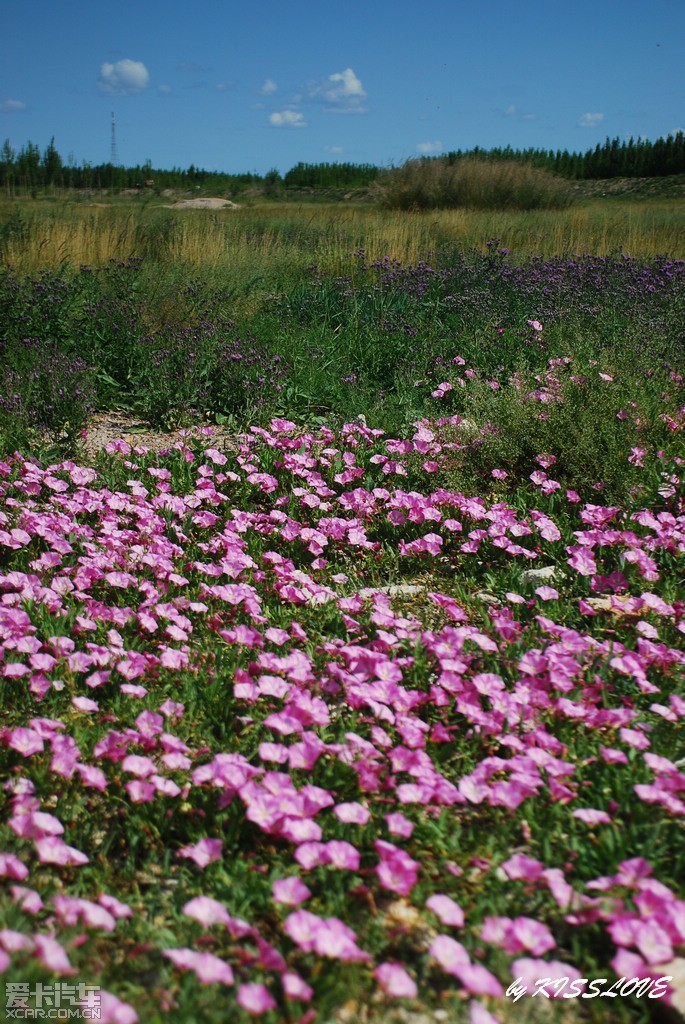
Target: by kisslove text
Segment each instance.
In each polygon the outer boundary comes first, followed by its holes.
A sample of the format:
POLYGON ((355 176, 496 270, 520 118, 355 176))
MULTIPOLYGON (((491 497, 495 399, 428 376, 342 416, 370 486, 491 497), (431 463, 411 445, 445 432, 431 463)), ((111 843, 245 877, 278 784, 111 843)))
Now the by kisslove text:
POLYGON ((520 976, 507 989, 505 995, 515 1002, 526 994, 532 997, 540 996, 548 999, 555 998, 582 998, 586 999, 601 998, 634 997, 656 999, 664 997, 668 992, 668 986, 673 976, 665 976, 658 978, 620 978, 610 986, 609 979, 603 978, 594 979, 580 978, 572 979, 568 976, 553 978, 541 978, 536 980, 533 986, 526 984, 520 976))

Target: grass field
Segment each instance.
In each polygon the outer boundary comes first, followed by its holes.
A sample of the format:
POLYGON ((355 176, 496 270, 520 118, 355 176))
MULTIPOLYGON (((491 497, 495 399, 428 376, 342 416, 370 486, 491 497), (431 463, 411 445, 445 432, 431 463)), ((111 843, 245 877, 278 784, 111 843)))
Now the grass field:
POLYGON ((331 271, 342 271, 350 253, 362 245, 374 259, 386 256, 408 263, 447 248, 482 248, 486 240, 496 237, 519 259, 531 256, 626 253, 640 258, 662 255, 685 259, 685 202, 681 199, 626 200, 619 198, 581 200, 565 210, 517 212, 446 210, 412 214, 376 210, 372 205, 252 201, 237 210, 217 211, 169 210, 165 205, 173 201, 151 196, 125 199, 103 196, 77 201, 0 202, 0 253, 18 272, 104 264, 109 258, 122 259, 135 255, 162 265, 182 263, 202 271, 252 275, 255 265, 280 280, 287 266, 294 271, 315 261, 331 271))
POLYGON ((6 268, 0 278, 0 762, 7 798, 0 825, 0 972, 12 984, 88 986, 106 1023, 404 1022, 427 1011, 452 1024, 534 1021, 647 1023, 684 1001, 683 982, 661 982, 682 970, 685 951, 685 692, 685 447, 683 212, 676 203, 610 200, 551 214, 386 214, 367 208, 258 206, 225 213, 31 204, 2 209, 0 236, 6 268), (122 410, 158 428, 187 425, 187 434, 159 454, 123 437, 88 463, 81 436, 97 411, 122 410), (592 981, 615 998, 578 998, 592 981))

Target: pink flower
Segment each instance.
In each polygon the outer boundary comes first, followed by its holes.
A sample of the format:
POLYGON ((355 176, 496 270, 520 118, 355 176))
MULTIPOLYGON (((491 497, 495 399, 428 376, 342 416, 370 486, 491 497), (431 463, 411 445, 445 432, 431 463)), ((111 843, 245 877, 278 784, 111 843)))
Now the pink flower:
POLYGON ((414 824, 400 812, 395 812, 385 815, 386 823, 390 834, 406 838, 410 837, 414 830, 414 824))
POLYGON ((325 844, 318 842, 305 842, 298 845, 294 855, 296 861, 306 870, 310 870, 320 865, 328 863, 328 853, 325 844))
POLYGON ((71 975, 76 973, 70 962, 64 949, 58 941, 50 936, 39 934, 33 934, 33 939, 36 957, 41 964, 49 970, 61 975, 71 975))
POLYGON ((526 917, 511 918, 490 916, 485 918, 481 930, 481 937, 483 941, 497 945, 511 955, 524 951, 529 951, 538 957, 556 946, 556 942, 546 926, 540 922, 526 917))
POLYGON ((227 460, 226 456, 215 448, 208 448, 203 453, 206 458, 216 465, 222 466, 226 464, 227 460))
POLYGON ((527 949, 537 957, 556 947, 556 943, 548 928, 540 922, 526 917, 518 917, 512 921, 512 933, 514 942, 523 949, 527 949))
POLYGON ((616 954, 610 962, 613 969, 616 974, 627 978, 636 977, 643 978, 649 976, 650 972, 648 966, 640 956, 625 949, 619 949, 616 954))
POLYGON ((457 967, 470 963, 470 959, 468 953, 463 945, 450 937, 446 935, 438 935, 432 942, 429 951, 447 973, 454 974, 457 967))
POLYGON ((32 729, 24 727, 17 727, 11 732, 8 746, 26 757, 44 750, 44 743, 39 733, 32 729))
POLYGON ((619 735, 622 741, 631 746, 639 750, 645 750, 650 746, 650 742, 642 731, 623 727, 619 731, 619 735))
POLYGON ((99 1024, 137 1024, 139 1018, 134 1008, 107 991, 102 989, 96 994, 99 1002, 95 1003, 96 993, 87 993, 80 1005, 90 1007, 93 1013, 97 1006, 99 1024))
POLYGON ((137 584, 137 581, 135 577, 128 573, 119 571, 115 571, 106 574, 104 578, 113 587, 124 589, 137 584))
POLYGON ((93 712, 99 710, 99 704, 91 699, 84 697, 74 697, 72 700, 72 705, 79 710, 86 712, 93 712))
POLYGON ((464 924, 464 914, 462 909, 449 896, 441 894, 435 894, 426 901, 426 905, 440 920, 445 925, 461 928, 464 924))
POLYGON ((496 977, 481 964, 467 963, 465 964, 457 964, 450 973, 454 974, 462 983, 465 989, 473 995, 487 995, 495 997, 504 997, 504 989, 496 977))
POLYGON ((156 773, 157 768, 154 762, 148 757, 137 755, 129 755, 124 758, 121 766, 122 770, 140 777, 146 777, 156 773))
POLYGON ((527 322, 533 329, 533 330, 537 332, 542 332, 543 328, 542 324, 537 320, 532 320, 528 319, 527 322))
POLYGON ((98 903, 111 913, 114 918, 128 918, 132 917, 132 911, 130 907, 109 894, 103 893, 98 898, 98 903))
POLYGON ((132 803, 139 803, 150 802, 154 800, 156 791, 153 784, 142 780, 134 780, 126 784, 125 788, 128 793, 132 803))
POLYGON ((221 859, 223 842, 219 839, 215 839, 203 838, 193 845, 187 845, 180 848, 177 855, 181 857, 192 859, 200 868, 204 868, 209 864, 221 859))
POLYGON ((351 823, 363 825, 367 824, 371 816, 370 812, 366 806, 356 802, 338 804, 332 811, 340 821, 346 823, 351 823))
POLYGON ((543 872, 543 867, 542 863, 523 854, 515 854, 500 866, 510 880, 523 880, 533 882, 537 881, 543 872))
POLYGON ((386 995, 393 998, 402 998, 415 999, 418 991, 416 984, 403 967, 395 963, 384 962, 378 965, 373 973, 375 978, 386 995))
POLYGON ((616 749, 600 746, 599 751, 601 758, 608 764, 612 764, 616 763, 626 765, 628 764, 628 757, 624 752, 616 749))
POLYGON ((673 948, 667 932, 653 919, 637 923, 635 930, 636 934, 635 945, 647 963, 651 965, 669 963, 673 958, 673 948))
POLYGON ((296 876, 291 876, 287 878, 274 881, 272 888, 274 900, 275 902, 292 906, 296 906, 308 899, 311 895, 311 890, 296 876))
POLYGON ((75 865, 79 866, 89 862, 89 858, 80 851, 68 845, 57 836, 48 836, 36 840, 35 844, 38 857, 41 863, 51 863, 61 865, 75 865))
POLYGON ((391 844, 381 840, 376 840, 374 845, 381 858, 380 863, 376 866, 375 871, 381 885, 385 888, 402 895, 407 895, 416 883, 420 864, 412 859, 405 851, 391 844))
POLYGON ((304 910, 292 912, 284 923, 284 930, 303 951, 314 951, 319 955, 347 961, 368 961, 372 958, 357 946, 355 933, 342 922, 336 918, 323 919, 304 910))
POLYGON ((653 870, 648 861, 641 857, 638 857, 620 862, 618 866, 617 880, 620 884, 630 886, 638 886, 642 880, 647 878, 651 875, 653 870))
POLYGON ((495 1017, 480 1003, 472 1000, 470 1004, 470 1024, 500 1024, 499 1019, 495 1017))
POLYGON ((107 779, 101 769, 89 765, 77 764, 76 768, 85 786, 103 791, 107 788, 107 779))
POLYGON ((253 1016, 260 1016, 277 1006, 275 999, 264 985, 257 983, 244 983, 239 986, 236 1001, 240 1007, 253 1016))
POLYGON ((23 950, 33 950, 33 942, 29 937, 19 932, 9 929, 2 929, 0 932, 0 947, 9 952, 17 952, 23 950))
POLYGON ((315 939, 314 951, 319 955, 337 959, 347 962, 371 962, 371 956, 357 946, 355 933, 341 921, 335 918, 324 919, 321 926, 317 931, 315 939))
POLYGON ((229 913, 222 904, 210 897, 204 896, 199 896, 186 903, 183 908, 183 912, 186 916, 190 917, 207 927, 217 924, 221 924, 228 925, 231 920, 229 913))
POLYGON ((302 910, 291 913, 284 922, 284 929, 290 938, 304 951, 310 951, 314 949, 318 929, 321 925, 322 919, 308 911, 302 910))
POLYGON ((199 953, 189 948, 163 949, 163 955, 172 961, 175 965, 184 970, 192 970, 203 984, 221 983, 231 986, 234 982, 233 971, 229 964, 209 952, 199 953))
POLYGON ((45 812, 37 811, 29 813, 21 813, 10 819, 9 823, 15 834, 23 838, 42 838, 49 835, 60 835, 64 833, 64 828, 61 822, 54 816, 45 812))
POLYGON ((286 971, 281 977, 284 993, 286 998, 303 1002, 310 1002, 314 994, 313 990, 299 975, 294 972, 286 971))
POLYGON ((67 924, 72 925, 81 920, 86 927, 100 929, 110 932, 115 929, 116 921, 113 915, 103 906, 88 900, 60 895, 53 897, 53 905, 58 916, 67 924))
POLYGON ((358 850, 351 844, 347 842, 338 840, 331 840, 325 844, 325 847, 329 864, 336 868, 357 871, 360 863, 360 855, 358 850))
POLYGON ((601 824, 611 824, 611 818, 608 813, 599 810, 587 808, 581 808, 573 811, 571 816, 590 826, 601 824))

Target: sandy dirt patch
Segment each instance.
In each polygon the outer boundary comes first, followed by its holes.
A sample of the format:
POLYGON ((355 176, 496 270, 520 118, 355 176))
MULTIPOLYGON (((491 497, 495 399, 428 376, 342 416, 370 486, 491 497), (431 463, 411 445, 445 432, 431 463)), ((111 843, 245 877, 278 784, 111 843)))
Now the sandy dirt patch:
POLYGON ((178 442, 187 443, 189 438, 202 439, 206 447, 217 447, 224 450, 236 447, 235 434, 222 426, 197 424, 191 428, 164 432, 153 428, 133 415, 123 412, 99 413, 94 415, 88 425, 87 434, 81 445, 81 452, 88 461, 94 461, 109 442, 121 439, 126 440, 131 447, 143 447, 158 453, 172 449, 178 442))
POLYGON ((176 209, 192 208, 195 209, 238 209, 239 205, 227 199, 221 198, 204 197, 194 199, 178 200, 171 204, 165 204, 165 208, 176 209))

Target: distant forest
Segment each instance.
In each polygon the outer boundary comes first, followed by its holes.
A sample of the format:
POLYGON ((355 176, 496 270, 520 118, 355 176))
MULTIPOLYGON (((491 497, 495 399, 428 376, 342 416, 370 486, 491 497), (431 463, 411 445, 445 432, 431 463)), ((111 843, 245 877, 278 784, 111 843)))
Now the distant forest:
MULTIPOLYGON (((368 188, 384 169, 371 164, 337 163, 299 163, 283 175, 274 169, 263 175, 252 173, 234 174, 205 170, 196 167, 164 169, 153 168, 149 162, 141 166, 125 167, 107 163, 95 165, 85 162, 79 165, 71 158, 65 161, 59 153, 53 138, 43 151, 32 142, 28 142, 17 152, 7 139, 0 152, 0 188, 10 197, 19 193, 36 194, 60 189, 107 190, 136 189, 208 189, 238 195, 250 189, 257 189, 263 194, 276 196, 290 190, 351 190, 368 188)), ((528 163, 574 180, 647 177, 661 177, 685 173, 685 133, 679 132, 654 141, 609 139, 584 153, 535 149, 515 150, 510 147, 489 149, 454 150, 439 156, 421 158, 452 163, 467 157, 497 161, 512 160, 528 163)))

